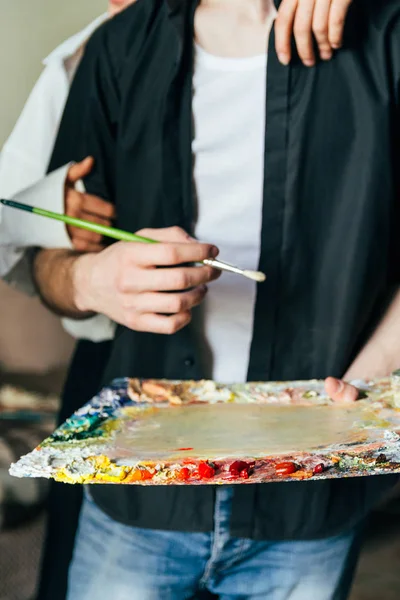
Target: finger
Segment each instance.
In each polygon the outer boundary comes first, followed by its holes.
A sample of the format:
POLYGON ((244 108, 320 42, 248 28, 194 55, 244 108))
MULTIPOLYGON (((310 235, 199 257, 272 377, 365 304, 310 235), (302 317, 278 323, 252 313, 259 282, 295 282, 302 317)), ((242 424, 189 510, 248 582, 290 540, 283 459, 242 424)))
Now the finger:
POLYGON ((359 393, 357 389, 353 386, 341 380, 334 378, 330 377, 325 380, 325 387, 326 391, 330 398, 336 402, 341 403, 350 403, 354 402, 358 399, 359 393))
POLYGON ((69 216, 77 218, 80 216, 82 203, 83 203, 83 194, 79 193, 73 188, 66 188, 65 203, 65 213, 69 216))
POLYGON ((194 239, 184 230, 180 227, 174 226, 174 227, 155 229, 148 228, 137 231, 137 235, 162 242, 190 243, 193 243, 194 239))
POLYGON ((136 294, 133 301, 135 310, 140 313, 157 313, 166 315, 177 314, 183 312, 189 311, 194 307, 198 305, 203 301, 207 291, 206 286, 200 286, 189 291, 180 293, 148 293, 136 294))
POLYGON ((127 254, 127 262, 130 259, 133 264, 146 267, 161 266, 171 266, 188 263, 200 262, 208 258, 215 258, 219 251, 213 246, 196 242, 188 243, 166 243, 148 244, 131 242, 127 254))
POLYGON ((82 229, 74 227, 67 227, 71 239, 78 240, 82 240, 88 242, 97 244, 101 242, 102 238, 100 234, 82 229))
POLYGON ((112 224, 112 220, 89 213, 82 211, 80 214, 80 218, 86 221, 106 226, 111 226, 112 224))
POLYGON ((127 326, 135 330, 167 335, 172 335, 186 326, 191 320, 191 313, 189 311, 170 316, 166 316, 155 314, 143 314, 139 316, 135 315, 132 322, 128 321, 127 326))
POLYGON ((313 47, 312 30, 312 26, 315 3, 315 0, 299 0, 299 2, 294 23, 294 32, 297 49, 300 58, 305 65, 310 67, 315 64, 315 57, 313 47))
POLYGON ((275 46, 278 57, 281 63, 285 65, 289 64, 291 57, 291 41, 298 0, 283 0, 279 8, 278 14, 275 23, 275 46))
POLYGON ((124 293, 158 292, 181 291, 198 287, 196 286, 206 285, 210 282, 215 280, 220 276, 220 272, 208 266, 202 267, 185 267, 165 269, 124 269, 118 284, 119 292, 124 293))
POLYGON ((94 195, 88 194, 82 194, 82 202, 81 206, 83 211, 109 220, 115 218, 115 206, 109 202, 98 197, 94 195))
POLYGON ((89 156, 80 162, 73 165, 69 168, 67 176, 67 183, 74 184, 81 179, 87 176, 91 171, 94 165, 94 158, 89 156))
POLYGON ((332 57, 332 49, 329 40, 329 18, 330 14, 331 0, 317 0, 316 3, 314 12, 312 28, 317 42, 321 59, 328 60, 332 57))
POLYGON ((344 27, 348 11, 353 0, 332 0, 332 2, 329 19, 329 40, 331 47, 337 49, 342 47, 344 27))

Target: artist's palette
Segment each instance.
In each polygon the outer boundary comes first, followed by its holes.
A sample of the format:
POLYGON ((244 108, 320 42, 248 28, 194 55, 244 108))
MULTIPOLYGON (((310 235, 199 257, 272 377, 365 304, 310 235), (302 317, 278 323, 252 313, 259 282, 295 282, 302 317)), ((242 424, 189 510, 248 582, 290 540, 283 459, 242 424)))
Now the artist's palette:
POLYGON ((357 382, 362 399, 352 404, 335 404, 326 396, 323 382, 318 381, 221 385, 209 381, 191 382, 175 382, 131 379, 117 380, 76 413, 37 448, 10 467, 10 474, 19 477, 45 477, 68 483, 109 483, 155 485, 178 484, 183 485, 237 483, 252 483, 346 477, 400 472, 400 388, 397 376, 370 383, 357 382))

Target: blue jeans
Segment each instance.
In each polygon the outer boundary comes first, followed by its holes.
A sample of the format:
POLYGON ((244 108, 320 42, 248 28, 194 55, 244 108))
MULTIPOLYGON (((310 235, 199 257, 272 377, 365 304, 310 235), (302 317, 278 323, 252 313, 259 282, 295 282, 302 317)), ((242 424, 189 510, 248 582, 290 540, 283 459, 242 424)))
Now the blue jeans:
POLYGON ((356 531, 333 538, 316 541, 263 542, 231 538, 229 534, 232 488, 223 486, 217 489, 213 533, 183 533, 140 529, 123 525, 109 518, 92 500, 88 492, 85 497, 74 555, 69 576, 68 600, 187 600, 194 597, 201 589, 207 589, 224 600, 345 600, 348 595, 359 551, 359 537, 356 531))

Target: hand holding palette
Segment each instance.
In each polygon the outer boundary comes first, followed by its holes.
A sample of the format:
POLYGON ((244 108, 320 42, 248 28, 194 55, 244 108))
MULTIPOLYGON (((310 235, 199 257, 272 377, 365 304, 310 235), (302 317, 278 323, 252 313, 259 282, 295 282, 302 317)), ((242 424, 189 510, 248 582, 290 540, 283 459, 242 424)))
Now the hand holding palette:
POLYGON ((374 382, 355 382, 360 390, 360 400, 353 404, 335 404, 326 396, 323 381, 250 383, 244 384, 220 385, 210 381, 182 382, 130 379, 116 380, 69 419, 38 447, 11 466, 10 473, 18 477, 45 477, 68 483, 106 483, 156 485, 175 485, 259 483, 359 476, 400 472, 400 388, 398 377, 394 376, 374 382))

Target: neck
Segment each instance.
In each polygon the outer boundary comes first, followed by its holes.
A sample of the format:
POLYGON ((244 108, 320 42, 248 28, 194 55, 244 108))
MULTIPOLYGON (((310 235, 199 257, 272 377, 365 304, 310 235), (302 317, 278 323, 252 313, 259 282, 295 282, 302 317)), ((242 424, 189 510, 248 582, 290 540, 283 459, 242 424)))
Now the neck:
POLYGON ((266 52, 271 29, 276 12, 273 0, 202 0, 195 15, 195 38, 198 44, 211 54, 223 57, 245 57, 258 55, 266 52))
POLYGON ((246 17, 259 23, 264 23, 270 20, 271 14, 274 10, 275 6, 273 0, 201 0, 201 6, 207 7, 222 8, 246 17))

